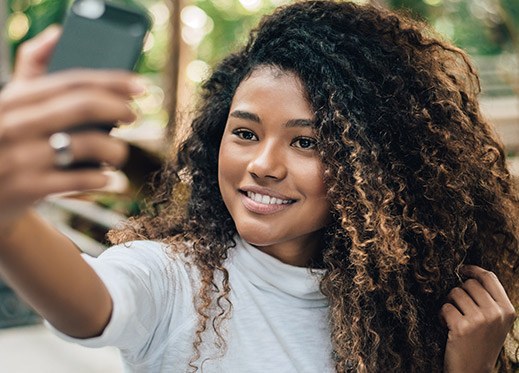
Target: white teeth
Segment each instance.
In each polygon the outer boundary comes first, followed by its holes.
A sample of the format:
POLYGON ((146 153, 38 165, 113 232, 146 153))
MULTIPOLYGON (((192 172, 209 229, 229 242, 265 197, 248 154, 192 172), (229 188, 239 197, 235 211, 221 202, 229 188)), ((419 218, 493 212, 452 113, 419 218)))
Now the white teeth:
POLYGON ((284 200, 268 196, 269 195, 262 195, 258 193, 248 192, 247 193, 248 197, 256 202, 264 204, 276 204, 274 205, 288 204, 292 201, 289 200, 284 200))

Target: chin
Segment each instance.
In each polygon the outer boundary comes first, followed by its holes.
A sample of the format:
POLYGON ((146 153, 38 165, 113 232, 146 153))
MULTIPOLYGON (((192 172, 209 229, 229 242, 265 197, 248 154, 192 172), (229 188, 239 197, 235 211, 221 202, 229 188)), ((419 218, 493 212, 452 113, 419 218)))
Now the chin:
POLYGON ((268 246, 274 244, 278 242, 270 233, 258 231, 257 229, 247 229, 249 228, 241 229, 238 226, 237 231, 241 238, 250 244, 256 246, 261 247, 268 246))

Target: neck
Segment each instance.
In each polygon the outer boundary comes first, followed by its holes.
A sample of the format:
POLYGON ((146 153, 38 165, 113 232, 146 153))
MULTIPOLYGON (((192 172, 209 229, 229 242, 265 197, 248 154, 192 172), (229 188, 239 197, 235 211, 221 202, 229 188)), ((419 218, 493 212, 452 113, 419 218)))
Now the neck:
POLYGON ((323 240, 322 233, 323 232, 313 233, 313 234, 301 237, 288 241, 262 246, 254 246, 264 252, 287 264, 300 267, 308 267, 313 264, 321 262, 322 244, 323 240))

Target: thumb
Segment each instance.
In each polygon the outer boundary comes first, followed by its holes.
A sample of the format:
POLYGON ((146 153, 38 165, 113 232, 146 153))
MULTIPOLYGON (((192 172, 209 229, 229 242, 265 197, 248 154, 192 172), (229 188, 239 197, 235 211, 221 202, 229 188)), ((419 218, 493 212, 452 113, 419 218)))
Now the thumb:
POLYGON ((61 34, 62 30, 61 26, 55 25, 51 25, 41 33, 35 37, 23 43, 19 48, 17 54, 14 72, 14 80, 21 80, 30 79, 46 73, 48 63, 53 50, 57 43, 61 34))

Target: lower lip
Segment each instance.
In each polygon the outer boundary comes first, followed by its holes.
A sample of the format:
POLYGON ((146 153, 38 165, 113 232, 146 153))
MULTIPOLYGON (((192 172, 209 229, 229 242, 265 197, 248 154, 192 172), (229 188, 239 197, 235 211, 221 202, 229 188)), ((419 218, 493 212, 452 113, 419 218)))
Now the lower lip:
POLYGON ((254 213, 265 215, 270 214, 276 213, 284 210, 290 207, 293 203, 285 204, 263 204, 255 201, 250 198, 246 195, 241 193, 242 202, 246 209, 254 213))

